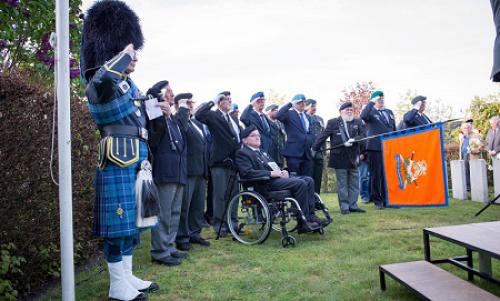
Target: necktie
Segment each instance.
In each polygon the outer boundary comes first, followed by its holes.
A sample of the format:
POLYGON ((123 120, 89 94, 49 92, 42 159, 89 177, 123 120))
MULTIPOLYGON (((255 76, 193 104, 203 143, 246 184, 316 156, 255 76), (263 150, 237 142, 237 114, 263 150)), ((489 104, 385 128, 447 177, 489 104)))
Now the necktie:
POLYGON ((270 128, 265 116, 263 115, 265 114, 259 114, 260 116, 261 122, 263 127, 265 131, 265 132, 269 132, 270 128))
POLYGON ((307 124, 306 123, 304 113, 302 113, 304 112, 300 113, 300 117, 302 124, 303 127, 306 132, 308 132, 307 124))
POLYGON ((230 119, 229 114, 227 114, 225 115, 230 129, 232 133, 236 138, 238 143, 239 143, 239 136, 234 127, 233 126, 233 125, 230 119))
POLYGON ((390 125, 388 117, 384 109, 382 109, 378 111, 380 112, 380 113, 383 118, 383 120, 386 124, 387 125, 389 126, 390 125))

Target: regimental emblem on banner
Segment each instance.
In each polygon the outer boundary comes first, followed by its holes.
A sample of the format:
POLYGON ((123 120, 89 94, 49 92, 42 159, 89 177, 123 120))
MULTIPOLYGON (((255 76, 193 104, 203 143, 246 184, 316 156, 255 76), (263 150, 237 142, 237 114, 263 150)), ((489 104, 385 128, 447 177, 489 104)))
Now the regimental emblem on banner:
POLYGON ((418 184, 417 179, 427 174, 427 161, 423 160, 418 161, 414 160, 415 154, 413 150, 410 158, 405 158, 399 153, 395 155, 396 165, 396 171, 399 182, 398 189, 402 190, 406 189, 407 185, 414 184, 418 188, 418 184))

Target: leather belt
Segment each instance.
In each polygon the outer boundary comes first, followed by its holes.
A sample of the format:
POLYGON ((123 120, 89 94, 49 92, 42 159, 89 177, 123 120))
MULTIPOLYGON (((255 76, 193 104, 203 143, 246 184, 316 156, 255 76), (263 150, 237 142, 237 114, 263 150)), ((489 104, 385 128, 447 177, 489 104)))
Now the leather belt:
POLYGON ((118 136, 123 137, 136 138, 140 138, 148 141, 148 132, 145 128, 133 126, 119 125, 108 125, 100 128, 101 136, 104 137, 110 136, 114 137, 118 136))

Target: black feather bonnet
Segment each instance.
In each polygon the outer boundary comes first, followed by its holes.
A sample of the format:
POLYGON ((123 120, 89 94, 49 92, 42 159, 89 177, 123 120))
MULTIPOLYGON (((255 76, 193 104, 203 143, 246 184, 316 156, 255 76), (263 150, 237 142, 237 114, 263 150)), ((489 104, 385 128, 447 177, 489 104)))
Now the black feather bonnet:
POLYGON ((138 16, 123 2, 115 0, 103 0, 95 3, 88 11, 84 19, 81 48, 81 59, 80 66, 86 78, 96 69, 112 58, 121 51, 129 44, 132 43, 137 51, 143 46, 144 40, 138 16))

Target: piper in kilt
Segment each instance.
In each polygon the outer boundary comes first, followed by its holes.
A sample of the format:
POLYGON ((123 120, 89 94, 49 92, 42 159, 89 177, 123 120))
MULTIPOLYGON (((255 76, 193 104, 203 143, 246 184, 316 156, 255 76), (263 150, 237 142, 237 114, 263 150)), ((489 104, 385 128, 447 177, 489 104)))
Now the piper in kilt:
POLYGON ((139 242, 139 230, 136 225, 137 212, 135 187, 138 168, 142 161, 148 159, 148 153, 145 109, 141 101, 133 101, 141 95, 129 75, 134 71, 137 60, 136 50, 143 46, 143 38, 138 17, 127 5, 120 1, 107 0, 94 3, 85 16, 82 38, 81 63, 90 113, 101 134, 101 140, 99 146, 99 159, 95 182, 96 194, 94 210, 93 233, 104 239, 103 249, 108 265, 110 277, 109 298, 115 300, 147 300, 146 292, 158 290, 158 285, 149 281, 144 281, 132 275, 132 254, 134 246, 139 242))

